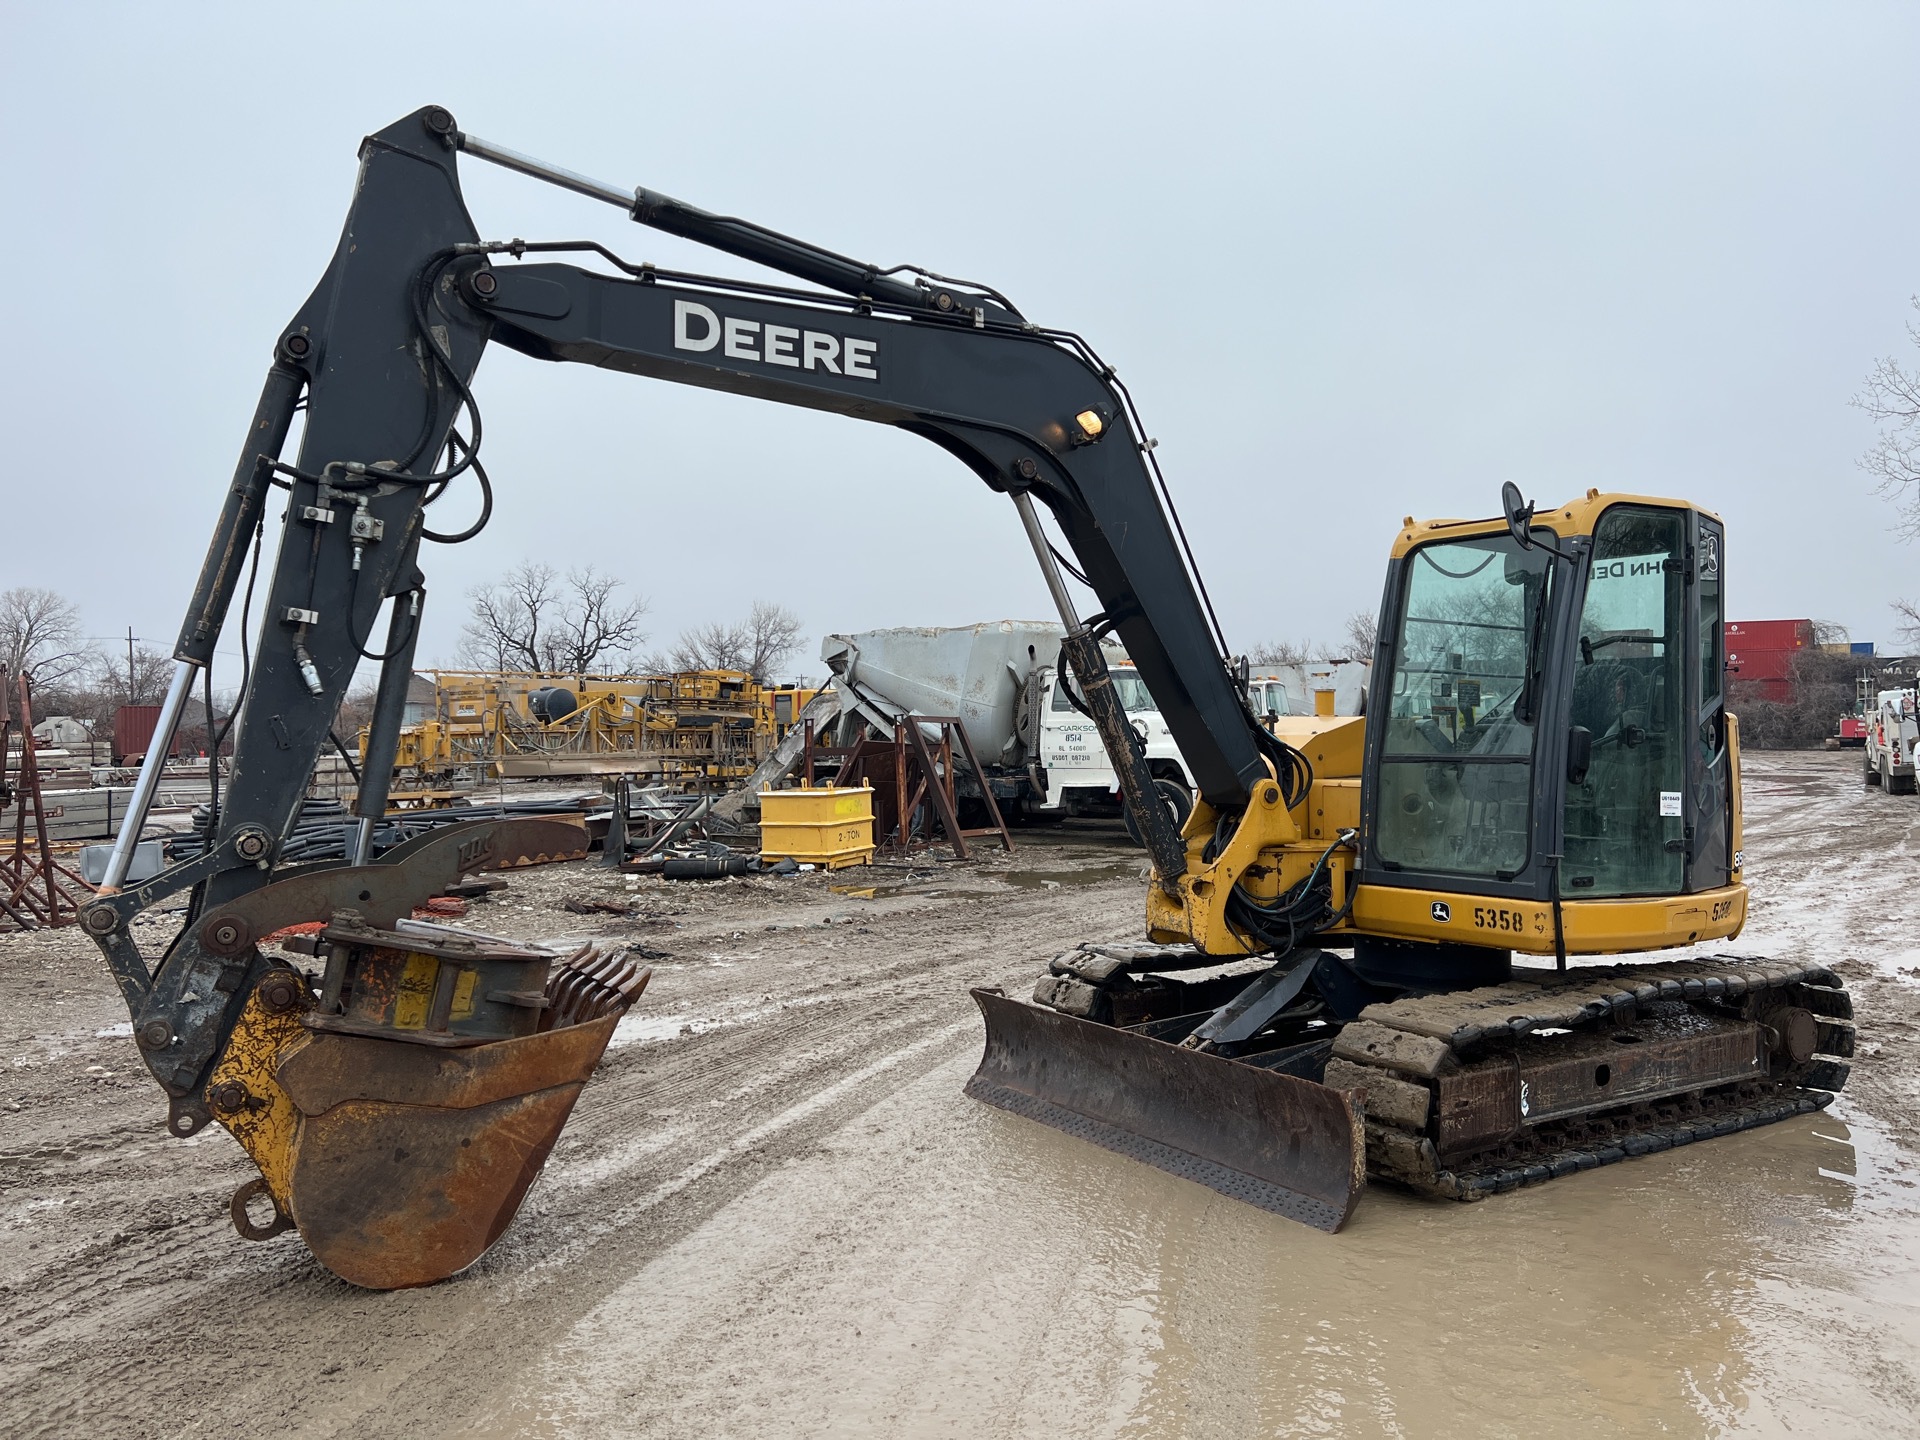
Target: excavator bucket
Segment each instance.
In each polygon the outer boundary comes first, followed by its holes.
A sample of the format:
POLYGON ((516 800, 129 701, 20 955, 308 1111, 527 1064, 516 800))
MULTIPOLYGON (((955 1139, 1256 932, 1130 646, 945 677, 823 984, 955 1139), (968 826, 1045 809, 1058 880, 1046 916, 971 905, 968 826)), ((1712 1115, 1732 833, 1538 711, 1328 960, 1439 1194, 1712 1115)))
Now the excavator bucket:
POLYGON ((325 917, 314 949, 328 961, 317 984, 276 956, 265 956, 204 1089, 209 1112, 239 1140, 261 1172, 232 1197, 233 1224, 243 1237, 260 1241, 296 1227, 316 1257, 343 1280, 374 1290, 433 1284, 471 1265, 509 1226, 627 1007, 641 994, 651 974, 616 950, 587 945, 567 954, 407 918, 413 905, 470 866, 504 867, 565 850, 577 832, 545 819, 457 826, 387 863, 312 872, 255 891, 212 917, 229 945, 309 916, 325 917))
POLYGON ((1355 1094, 1008 998, 997 990, 972 990, 986 1025, 985 1052, 966 1094, 1260 1207, 1331 1233, 1350 1217, 1366 1184, 1365 1137, 1360 1103, 1355 1094))
POLYGON ((381 1290, 429 1285, 467 1268, 506 1231, 620 1019, 651 973, 595 955, 574 957, 556 968, 546 993, 559 1013, 552 1029, 472 1047, 438 1047, 312 1028, 304 1004, 286 1005, 288 971, 272 970, 253 994, 209 1088, 217 1118, 241 1141, 263 1173, 234 1196, 233 1221, 244 1238, 265 1239, 294 1227, 325 1267, 354 1285, 381 1290), (248 1212, 262 1194, 273 1203, 273 1219, 261 1225, 248 1212))

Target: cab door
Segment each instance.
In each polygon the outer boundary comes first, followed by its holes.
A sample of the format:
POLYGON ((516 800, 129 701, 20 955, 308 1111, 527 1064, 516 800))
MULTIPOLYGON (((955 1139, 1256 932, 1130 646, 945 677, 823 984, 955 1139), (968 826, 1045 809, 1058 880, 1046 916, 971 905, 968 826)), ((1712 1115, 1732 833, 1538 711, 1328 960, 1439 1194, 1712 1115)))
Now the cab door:
POLYGON ((1723 528, 1717 520, 1693 511, 1689 569, 1693 683, 1690 687, 1696 733, 1689 760, 1689 790, 1686 891, 1715 889, 1731 882, 1731 759, 1727 742, 1724 635, 1722 600, 1723 528))
POLYGON ((1569 775, 1565 803, 1561 892, 1571 900, 1673 895, 1688 889, 1687 869, 1697 804, 1690 801, 1689 776, 1698 766, 1695 720, 1699 670, 1693 658, 1698 620, 1689 565, 1693 512, 1667 507, 1628 503, 1609 506, 1595 525, 1572 662, 1571 723, 1585 733, 1591 761, 1577 778, 1569 775))

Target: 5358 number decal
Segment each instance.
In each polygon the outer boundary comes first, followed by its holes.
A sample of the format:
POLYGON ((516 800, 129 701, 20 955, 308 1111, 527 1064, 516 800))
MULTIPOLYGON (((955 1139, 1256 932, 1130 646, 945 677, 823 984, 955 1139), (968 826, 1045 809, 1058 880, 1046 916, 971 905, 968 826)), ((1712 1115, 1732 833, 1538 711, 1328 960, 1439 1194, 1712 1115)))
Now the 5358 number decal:
POLYGON ((1525 928, 1526 917, 1523 912, 1495 907, 1475 907, 1472 912, 1473 924, 1478 928, 1520 934, 1525 928))

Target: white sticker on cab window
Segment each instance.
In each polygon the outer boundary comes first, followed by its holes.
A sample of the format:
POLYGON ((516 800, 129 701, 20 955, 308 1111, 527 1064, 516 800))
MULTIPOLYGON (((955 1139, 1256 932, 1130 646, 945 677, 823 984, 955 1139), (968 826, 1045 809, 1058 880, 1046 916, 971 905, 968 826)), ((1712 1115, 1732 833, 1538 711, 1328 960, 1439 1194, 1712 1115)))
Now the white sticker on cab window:
POLYGON ((1659 798, 1659 814, 1663 817, 1678 817, 1683 814, 1682 799, 1682 792, 1661 791, 1659 798))

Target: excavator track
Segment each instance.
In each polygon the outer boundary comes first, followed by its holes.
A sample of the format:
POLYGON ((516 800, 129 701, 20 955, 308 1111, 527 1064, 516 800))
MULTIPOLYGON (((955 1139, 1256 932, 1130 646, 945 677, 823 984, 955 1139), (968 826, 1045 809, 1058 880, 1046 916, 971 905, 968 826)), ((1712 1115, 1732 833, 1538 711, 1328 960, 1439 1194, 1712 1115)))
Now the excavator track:
POLYGON ((1658 964, 1583 968, 1466 991, 1407 998, 1368 1007, 1336 1037, 1323 1081, 1334 1088, 1365 1091, 1367 1167, 1370 1177, 1441 1197, 1467 1201, 1824 1108, 1845 1082, 1854 1048, 1851 1001, 1837 976, 1827 967, 1730 956, 1658 964))

